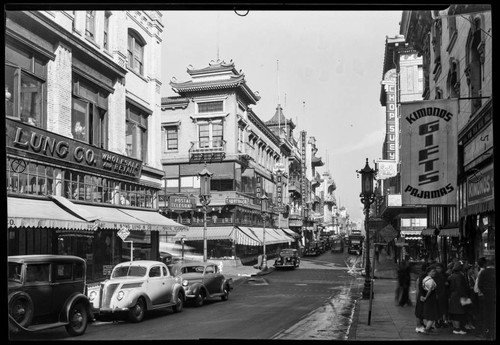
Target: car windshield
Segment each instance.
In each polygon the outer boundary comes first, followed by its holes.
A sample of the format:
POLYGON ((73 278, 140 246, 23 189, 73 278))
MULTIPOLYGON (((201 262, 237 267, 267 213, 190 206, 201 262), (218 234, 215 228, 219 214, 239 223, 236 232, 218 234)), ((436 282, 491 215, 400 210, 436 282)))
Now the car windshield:
POLYGON ((294 251, 290 250, 283 250, 280 252, 280 256, 292 256, 294 255, 294 251))
POLYGON ((20 283, 21 279, 21 274, 22 264, 18 263, 9 263, 8 268, 8 280, 19 281, 20 283))
POLYGON ((147 267, 134 265, 135 266, 129 265, 131 266, 122 266, 115 268, 112 274, 111 278, 115 278, 129 276, 143 277, 146 275, 147 269, 147 267))
POLYGON ((204 266, 184 266, 183 268, 182 266, 179 273, 203 273, 204 269, 204 266))

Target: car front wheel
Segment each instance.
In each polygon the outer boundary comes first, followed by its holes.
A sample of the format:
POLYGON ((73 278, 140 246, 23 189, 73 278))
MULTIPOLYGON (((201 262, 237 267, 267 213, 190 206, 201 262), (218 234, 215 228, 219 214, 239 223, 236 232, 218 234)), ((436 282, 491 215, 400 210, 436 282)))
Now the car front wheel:
POLYGON ((197 307, 201 307, 204 303, 205 299, 205 294, 204 290, 200 290, 200 291, 196 298, 194 302, 197 307))
POLYGON ((179 291, 177 298, 177 302, 172 308, 172 309, 174 313, 178 313, 182 311, 184 302, 184 297, 182 293, 180 292, 179 291))
POLYGON ((141 322, 144 318, 146 309, 144 300, 143 298, 139 298, 134 306, 130 309, 128 315, 131 322, 137 323, 141 322))
POLYGON ((77 303, 70 309, 69 318, 69 323, 65 327, 68 334, 72 336, 77 336, 81 335, 85 332, 88 325, 88 316, 86 307, 81 303, 77 303))

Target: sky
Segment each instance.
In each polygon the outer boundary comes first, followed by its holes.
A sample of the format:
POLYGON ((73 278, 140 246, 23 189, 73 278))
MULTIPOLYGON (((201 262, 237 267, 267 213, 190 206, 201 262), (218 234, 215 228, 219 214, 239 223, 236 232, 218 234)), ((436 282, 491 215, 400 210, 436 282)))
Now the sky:
POLYGON ((375 167, 373 162, 382 157, 382 147, 385 134, 385 110, 380 103, 380 96, 386 36, 393 37, 398 34, 402 11, 325 11, 251 11, 245 16, 240 16, 233 11, 178 11, 164 12, 164 61, 162 69, 162 97, 176 95, 168 84, 173 77, 180 81, 188 81, 187 67, 204 68, 213 60, 234 61, 236 69, 244 73, 248 86, 262 98, 251 108, 265 122, 275 114, 277 103, 282 105, 286 117, 293 120, 297 126, 294 131, 297 139, 301 130, 307 131, 307 137, 314 136, 318 150, 317 155, 326 165, 316 169, 321 173, 327 169, 332 175, 337 187, 335 194, 338 204, 345 207, 352 220, 362 222, 364 217, 359 196, 361 189, 361 179, 355 171, 364 168, 367 157, 371 167, 375 167))

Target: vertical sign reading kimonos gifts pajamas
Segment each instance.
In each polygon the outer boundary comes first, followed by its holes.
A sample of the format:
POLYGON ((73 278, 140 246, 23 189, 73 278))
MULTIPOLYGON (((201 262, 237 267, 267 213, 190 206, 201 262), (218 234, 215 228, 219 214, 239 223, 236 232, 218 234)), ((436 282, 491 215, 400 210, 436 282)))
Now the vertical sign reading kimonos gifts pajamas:
POLYGON ((457 110, 458 100, 433 100, 428 101, 401 103, 401 166, 402 200, 403 205, 449 205, 456 204, 457 176, 457 110))

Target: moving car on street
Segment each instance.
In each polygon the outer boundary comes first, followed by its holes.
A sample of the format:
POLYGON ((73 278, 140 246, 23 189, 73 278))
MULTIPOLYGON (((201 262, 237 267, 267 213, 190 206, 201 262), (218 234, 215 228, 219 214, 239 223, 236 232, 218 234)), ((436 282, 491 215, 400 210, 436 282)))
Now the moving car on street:
POLYGON ((307 244, 306 245, 304 251, 304 256, 317 256, 321 254, 320 248, 318 243, 315 241, 311 241, 307 244))
POLYGON ((360 235, 351 235, 349 236, 348 253, 350 254, 361 255, 362 253, 362 245, 364 240, 364 236, 360 235))
POLYGON ((91 314, 89 298, 85 295, 86 277, 86 265, 85 260, 79 257, 66 255, 22 255, 22 256, 8 256, 8 302, 9 328, 13 333, 22 332, 31 332, 64 326, 68 334, 72 336, 82 335, 86 331, 91 314))
POLYGON ((300 266, 300 257, 298 252, 297 249, 293 249, 289 248, 290 249, 285 249, 281 250, 278 256, 275 260, 274 266, 276 269, 281 268, 292 268, 294 269, 300 266))
POLYGON ((226 278, 222 273, 216 263, 210 262, 196 262, 178 262, 170 267, 171 272, 176 278, 178 283, 181 283, 185 293, 187 301, 193 302, 198 307, 203 305, 208 298, 221 298, 222 301, 227 301, 229 297, 229 293, 233 288, 233 283, 232 278, 226 278))
POLYGON ((181 312, 185 301, 185 293, 178 281, 171 275, 167 267, 163 262, 148 260, 139 260, 120 263, 113 268, 110 278, 101 283, 89 284, 87 291, 95 317, 99 320, 119 318, 127 318, 132 322, 141 322, 148 311, 172 307, 174 313, 181 312))
POLYGON ((339 236, 338 235, 334 235, 331 239, 331 252, 344 252, 344 243, 343 239, 339 236))

